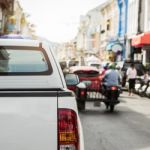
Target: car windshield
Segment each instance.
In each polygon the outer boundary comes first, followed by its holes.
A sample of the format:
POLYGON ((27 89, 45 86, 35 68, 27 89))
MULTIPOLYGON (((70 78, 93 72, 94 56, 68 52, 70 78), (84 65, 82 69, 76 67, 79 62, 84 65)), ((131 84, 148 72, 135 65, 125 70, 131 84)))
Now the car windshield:
POLYGON ((33 48, 21 47, 0 47, 0 75, 7 74, 11 74, 15 75, 20 74, 18 75, 23 74, 21 75, 26 74, 46 74, 51 72, 50 65, 47 59, 46 58, 46 53, 38 49, 33 48))

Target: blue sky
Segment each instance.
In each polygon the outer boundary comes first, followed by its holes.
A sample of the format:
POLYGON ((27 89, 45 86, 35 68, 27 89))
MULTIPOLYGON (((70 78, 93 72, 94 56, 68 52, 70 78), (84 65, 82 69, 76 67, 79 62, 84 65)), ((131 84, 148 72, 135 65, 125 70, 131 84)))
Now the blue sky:
POLYGON ((74 38, 77 33, 78 28, 79 24, 80 15, 85 15, 87 11, 88 11, 99 5, 106 0, 41 0, 19 0, 21 4, 22 7, 26 13, 30 14, 29 20, 36 25, 36 32, 37 34, 50 40, 50 41, 59 42, 65 42, 70 40, 74 38))

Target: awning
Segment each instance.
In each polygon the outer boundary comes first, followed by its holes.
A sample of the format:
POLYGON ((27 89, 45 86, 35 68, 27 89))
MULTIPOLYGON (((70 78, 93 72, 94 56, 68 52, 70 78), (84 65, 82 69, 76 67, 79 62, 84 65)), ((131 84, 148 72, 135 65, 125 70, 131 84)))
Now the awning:
POLYGON ((134 37, 133 39, 132 37, 132 46, 137 47, 141 47, 145 45, 150 45, 150 32, 146 33, 143 33, 134 37))

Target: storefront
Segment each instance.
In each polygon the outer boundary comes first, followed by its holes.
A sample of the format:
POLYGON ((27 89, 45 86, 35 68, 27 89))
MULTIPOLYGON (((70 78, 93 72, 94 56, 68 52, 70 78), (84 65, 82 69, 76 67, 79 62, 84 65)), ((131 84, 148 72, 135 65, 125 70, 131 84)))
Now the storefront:
POLYGON ((137 53, 139 55, 141 55, 141 59, 144 65, 149 65, 150 63, 150 32, 146 33, 143 33, 134 37, 133 39, 132 37, 132 45, 134 48, 134 54, 136 57, 137 53))

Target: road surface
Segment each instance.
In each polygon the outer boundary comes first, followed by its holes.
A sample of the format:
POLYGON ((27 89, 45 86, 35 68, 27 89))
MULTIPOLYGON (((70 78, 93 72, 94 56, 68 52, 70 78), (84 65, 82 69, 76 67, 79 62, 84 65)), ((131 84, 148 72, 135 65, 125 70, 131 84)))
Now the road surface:
POLYGON ((105 105, 104 107, 103 103, 101 107, 95 107, 94 108, 93 103, 88 102, 86 105, 86 111, 80 113, 81 123, 82 121, 85 143, 85 150, 150 150, 150 99, 146 98, 140 97, 136 95, 129 97, 127 93, 123 93, 120 98, 121 102, 116 108, 115 112, 111 113, 105 110, 105 105))

